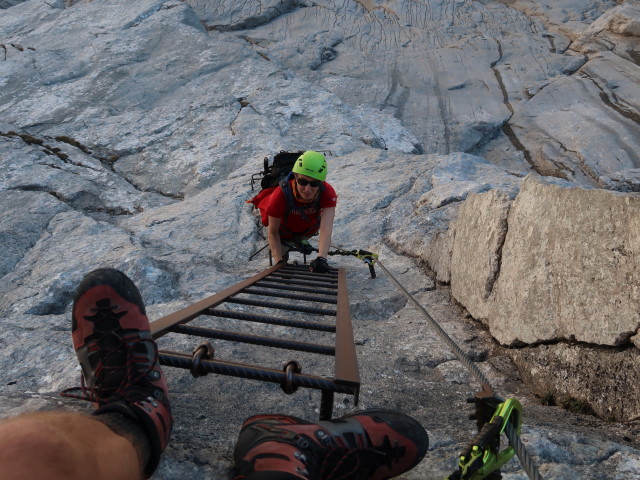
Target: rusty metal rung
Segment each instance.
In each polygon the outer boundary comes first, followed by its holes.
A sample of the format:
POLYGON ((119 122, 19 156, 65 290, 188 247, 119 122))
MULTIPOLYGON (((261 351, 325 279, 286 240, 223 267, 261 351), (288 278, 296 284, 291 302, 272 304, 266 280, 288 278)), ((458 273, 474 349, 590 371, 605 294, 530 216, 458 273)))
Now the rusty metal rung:
MULTIPOLYGON (((285 372, 264 367, 239 363, 213 360, 202 360, 201 364, 206 373, 215 373, 225 375, 258 380, 281 384, 287 380, 285 372)), ((359 384, 339 383, 328 378, 311 375, 298 374, 292 376, 293 384, 298 386, 355 395, 359 389, 359 384)), ((161 350, 159 354, 160 363, 164 365, 190 369, 192 365, 192 357, 181 353, 161 350)))
POLYGON ((323 345, 309 343, 290 340, 275 339, 267 337, 244 334, 237 332, 230 332, 187 325, 176 325, 170 329, 174 332, 206 338, 212 338, 250 344, 300 351, 315 353, 326 355, 335 355, 335 348, 323 345))
POLYGON ((231 303, 254 306, 278 309, 282 310, 295 311, 304 313, 335 316, 336 314, 336 310, 323 309, 319 308, 308 307, 293 305, 287 305, 279 303, 247 299, 234 297, 227 300, 227 302, 231 303))
POLYGON ((332 304, 336 304, 337 302, 336 298, 329 298, 315 297, 293 294, 281 293, 283 292, 251 288, 247 288, 241 293, 249 294, 272 297, 312 302, 332 304))
POLYGON ((325 273, 317 273, 311 272, 305 268, 290 268, 284 267, 277 273, 284 275, 297 275, 319 279, 324 279, 337 280, 338 276, 338 270, 333 270, 329 272, 325 273))
POLYGON ((314 275, 314 276, 298 274, 293 274, 283 273, 281 274, 277 273, 272 276, 279 278, 289 279, 304 280, 311 280, 315 282, 329 285, 333 284, 337 284, 338 282, 337 278, 329 277, 321 277, 314 275))
POLYGON ((303 274, 311 276, 320 277, 327 277, 329 276, 337 278, 338 274, 338 269, 332 269, 328 272, 322 273, 318 273, 310 271, 310 267, 307 265, 293 265, 289 264, 284 266, 280 271, 282 273, 296 273, 303 274))
POLYGON ((331 289, 327 288, 321 289, 315 289, 302 287, 298 287, 290 285, 284 285, 277 283, 273 283, 265 281, 260 281, 255 284, 256 287, 270 288, 284 290, 300 292, 326 295, 330 295, 335 296, 337 292, 335 288, 331 289))
POLYGON ((312 282, 308 281, 288 279, 282 278, 271 277, 267 279, 270 282, 282 284, 291 285, 310 286, 308 287, 314 286, 333 290, 337 292, 338 285, 335 283, 327 284, 329 283, 312 282))
POLYGON ((249 321, 274 325, 287 326, 297 328, 331 332, 335 333, 336 329, 335 325, 330 325, 314 322, 291 320, 273 316, 259 315, 251 314, 244 312, 214 309, 208 309, 203 311, 203 315, 214 316, 249 321))

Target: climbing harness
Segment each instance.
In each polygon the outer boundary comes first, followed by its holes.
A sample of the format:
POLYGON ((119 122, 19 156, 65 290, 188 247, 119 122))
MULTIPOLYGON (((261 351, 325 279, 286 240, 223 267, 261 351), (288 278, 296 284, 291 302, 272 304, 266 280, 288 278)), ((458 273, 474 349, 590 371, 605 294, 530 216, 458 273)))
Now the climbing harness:
MULTIPOLYGON (((460 456, 458 471, 447 479, 465 479, 480 480, 499 468, 513 456, 512 451, 517 455, 523 468, 531 480, 542 480, 541 476, 527 451, 520 441, 522 408, 517 400, 510 399, 500 403, 487 427, 482 429, 469 447, 460 456), (497 445, 490 442, 491 438, 498 439, 504 432, 510 443, 510 447, 501 453, 497 453, 497 445), (499 422, 501 427, 496 427, 499 422), (501 419, 493 421, 497 417, 501 419)), ((488 408, 487 399, 500 399, 496 397, 486 377, 474 362, 469 359, 460 348, 447 334, 431 316, 400 283, 378 259, 377 263, 401 292, 423 315, 462 364, 466 366, 476 379, 482 385, 482 390, 476 394, 475 402, 481 404, 480 410, 488 408)))

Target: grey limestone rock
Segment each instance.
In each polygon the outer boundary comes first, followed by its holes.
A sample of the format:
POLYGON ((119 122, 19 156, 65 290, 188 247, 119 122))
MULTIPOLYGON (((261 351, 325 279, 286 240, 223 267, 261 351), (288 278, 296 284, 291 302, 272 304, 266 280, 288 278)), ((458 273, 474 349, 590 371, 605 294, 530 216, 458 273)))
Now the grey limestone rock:
POLYGON ((51 220, 57 213, 67 210, 67 206, 46 193, 28 192, 8 190, 2 190, 0 194, 0 203, 3 214, 0 223, 0 241, 3 247, 3 254, 0 263, 0 276, 4 276, 13 271, 17 264, 23 257, 36 243, 51 220))
POLYGON ((432 246, 440 254, 431 256, 432 266, 445 271, 437 274, 450 282, 452 295, 476 318, 487 324, 494 338, 505 345, 526 344, 535 346, 522 351, 515 349, 511 352, 525 381, 541 395, 551 391, 586 402, 600 415, 630 420, 638 417, 633 373, 637 370, 638 352, 631 337, 637 333, 640 322, 637 291, 639 287, 637 273, 639 205, 637 196, 583 188, 564 182, 550 183, 528 176, 515 199, 500 190, 471 195, 460 206, 449 230, 432 241, 432 246), (549 348, 535 344, 559 343, 555 356, 548 354, 549 348), (576 342, 584 346, 564 347, 561 342, 576 342))
POLYGON ((171 203, 173 199, 151 192, 142 191, 113 171, 110 159, 97 156, 86 147, 70 137, 63 136, 51 137, 37 137, 6 125, 4 130, 0 130, 0 165, 2 169, 0 175, 0 183, 6 190, 40 192, 45 192, 70 207, 97 216, 101 214, 114 215, 132 215, 145 209, 171 203))
POLYGON ((634 0, 626 1, 604 13, 583 30, 571 46, 572 49, 586 53, 613 51, 617 55, 636 64, 639 58, 640 40, 640 2, 634 0))
POLYGON ((52 217, 36 243, 26 253, 14 270, 6 275, 0 289, 0 313, 5 317, 19 314, 52 315, 62 314, 69 308, 75 286, 90 269, 108 266, 118 268, 131 276, 142 288, 148 284, 146 297, 148 303, 172 299, 176 295, 173 277, 175 272, 167 272, 158 261, 147 257, 143 248, 125 231, 105 222, 95 220, 75 211, 63 211, 52 217))
POLYGON ((636 265, 639 197, 592 189, 578 188, 569 184, 550 184, 528 176, 515 200, 498 190, 469 197, 459 208, 456 221, 451 224, 452 246, 443 249, 443 254, 451 252, 449 275, 453 294, 475 318, 482 319, 489 325, 494 336, 503 344, 522 342, 529 343, 562 339, 611 346, 628 344, 630 336, 636 333, 640 320, 636 303, 638 283, 636 265))
POLYGON ((0 9, 6 9, 22 3, 25 0, 4 0, 0 1, 0 9))
POLYGON ((559 78, 548 85, 518 110, 511 119, 510 126, 527 152, 529 161, 533 164, 536 171, 544 175, 567 179, 581 184, 625 190, 637 190, 636 182, 630 178, 629 186, 614 185, 609 177, 637 170, 639 162, 636 152, 638 120, 636 113, 640 91, 634 78, 640 73, 638 66, 613 54, 607 52, 595 56, 582 67, 577 75, 559 78), (590 96, 594 101, 584 101, 590 96), (551 103, 555 108, 549 109, 551 103))
MULTIPOLYGON (((480 365, 500 392, 521 398, 528 416, 522 436, 547 478, 634 478, 640 475, 640 431, 634 423, 609 422, 541 405, 522 380, 540 395, 553 388, 591 404, 598 415, 630 420, 638 411, 632 400, 609 405, 634 377, 638 338, 637 252, 638 130, 637 2, 608 0, 382 1, 91 0, 0 2, 0 239, 3 254, 0 261, 0 414, 7 415, 34 408, 83 408, 56 395, 59 389, 75 385, 79 374, 67 331, 74 287, 87 271, 103 265, 122 269, 140 286, 152 321, 266 268, 267 253, 248 263, 249 255, 265 245, 264 234, 250 205, 250 176, 262 169, 262 159, 280 150, 316 149, 327 153, 330 181, 340 195, 333 237, 335 246, 379 251, 381 260, 480 365), (619 368, 629 369, 619 380, 603 377, 619 368), (505 347, 515 341, 530 344, 524 351, 505 347), (436 270, 434 280, 422 268, 425 264, 436 270), (553 378, 558 370, 568 381, 553 378)), ((447 476, 471 434, 464 398, 478 388, 447 347, 383 274, 370 280, 367 269, 350 258, 330 258, 332 265, 348 267, 355 336, 363 381, 359 408, 384 406, 408 411, 428 427, 433 446, 425 462, 401 478, 421 480, 447 476)), ((173 439, 154 478, 225 478, 238 428, 246 417, 259 411, 282 411, 310 419, 317 416, 314 391, 286 397, 278 388, 219 376, 194 379, 187 372, 166 368, 176 420, 173 439)), ((258 359, 280 369, 282 359, 263 356, 257 349, 221 342, 215 351, 242 360, 258 359)), ((161 338, 161 348, 193 349, 193 339, 161 338)), ((514 460, 503 469, 508 480, 524 479, 522 467, 514 460)), ((355 410, 351 398, 338 400, 335 415, 355 410)))
POLYGON ((553 398, 557 404, 573 402, 573 408, 592 409, 603 418, 629 420, 636 419, 640 414, 640 402, 638 402, 638 373, 640 369, 640 353, 637 348, 615 349, 606 349, 594 347, 565 344, 554 344, 512 351, 510 355, 519 369, 525 380, 537 394, 553 398))

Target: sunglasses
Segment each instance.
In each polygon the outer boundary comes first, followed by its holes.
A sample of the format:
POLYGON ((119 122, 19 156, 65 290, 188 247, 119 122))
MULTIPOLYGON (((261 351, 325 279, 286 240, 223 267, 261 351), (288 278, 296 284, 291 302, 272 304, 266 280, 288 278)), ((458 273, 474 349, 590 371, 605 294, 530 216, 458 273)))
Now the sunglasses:
POLYGON ((308 180, 297 177, 296 176, 296 180, 297 184, 303 187, 308 185, 315 188, 319 187, 322 182, 319 180, 308 180))

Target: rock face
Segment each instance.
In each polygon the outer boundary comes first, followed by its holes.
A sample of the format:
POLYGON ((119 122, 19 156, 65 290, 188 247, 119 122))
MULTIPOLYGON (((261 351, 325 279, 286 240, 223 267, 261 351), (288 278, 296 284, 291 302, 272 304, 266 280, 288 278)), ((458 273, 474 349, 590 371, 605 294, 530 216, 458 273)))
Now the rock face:
MULTIPOLYGON (((78 372, 67 329, 73 289, 86 272, 101 265, 122 269, 139 285, 154 320, 265 268, 267 255, 246 261, 266 240, 249 205, 251 175, 262 169, 262 159, 281 150, 315 149, 327 153, 330 180, 340 195, 332 243, 338 246, 374 250, 425 307, 430 309, 505 394, 521 397, 530 416, 522 435, 548 478, 632 478, 640 475, 640 429, 634 424, 603 423, 540 405, 521 381, 539 395, 574 396, 605 418, 638 418, 638 278, 640 95, 638 1, 589 0, 382 1, 94 0, 0 0, 0 277, 0 415, 60 406, 58 390, 75 384, 78 372), (419 267, 422 263, 434 270, 439 286, 419 267), (485 322, 492 337, 468 315, 485 322)), ((421 480, 447 476, 468 439, 464 398, 478 387, 428 326, 381 275, 373 282, 348 259, 330 259, 348 269, 363 384, 360 407, 381 406, 409 411, 428 427, 433 448, 425 464, 402 478, 421 480)), ((293 400, 272 389, 222 378, 193 379, 185 372, 168 371, 177 423, 174 437, 156 478, 225 478, 237 427, 247 416, 266 409, 314 419, 316 400, 309 392, 293 400)), ((244 360, 257 353, 234 344, 215 347, 244 360)), ((522 468, 510 463, 504 478, 523 479, 522 468)), ((191 341, 166 340, 167 345, 191 349, 191 341)), ((355 408, 345 398, 336 413, 355 408)))
POLYGON ((572 338, 580 342, 605 345, 619 345, 628 344, 629 337, 637 331, 640 324, 640 279, 637 264, 640 253, 640 198, 606 192, 537 184, 525 181, 523 188, 511 207, 507 221, 508 231, 502 250, 502 260, 498 280, 494 283, 495 300, 489 315, 496 321, 492 325, 500 342, 508 343, 517 339, 529 343, 547 340, 572 338), (508 324, 526 323, 528 328, 516 334, 508 332, 508 324))
POLYGON ((640 75, 640 67, 610 52, 602 52, 594 56, 580 68, 576 75, 559 79, 546 86, 519 110, 510 120, 510 127, 524 148, 526 158, 540 174, 571 180, 582 184, 614 188, 624 191, 639 191, 638 184, 640 160, 635 143, 639 117, 634 113, 638 107, 636 102, 640 95, 640 87, 632 80, 640 75), (558 107, 550 110, 546 107, 551 103, 558 107), (593 100, 584 102, 589 96, 593 100))
POLYGON ((546 349, 541 347, 541 358, 535 355, 538 350, 529 348, 526 354, 516 353, 514 357, 527 378, 539 377, 534 385, 549 384, 556 390, 590 401, 599 414, 623 415, 626 420, 638 417, 640 410, 635 372, 640 367, 637 350, 630 340, 640 326, 640 281, 637 264, 640 253, 640 197, 577 187, 570 184, 550 184, 528 176, 514 200, 499 190, 469 196, 459 208, 457 216, 443 242, 433 244, 447 259, 434 263, 434 268, 448 268, 448 273, 439 272, 439 276, 449 278, 452 294, 473 316, 487 324, 494 338, 505 345, 571 342, 611 347, 626 347, 622 350, 589 348, 576 369, 575 360, 562 362, 575 357, 580 347, 573 347, 554 354, 555 361, 551 362, 546 349), (630 364, 619 371, 630 372, 631 377, 594 374, 605 369, 613 373, 621 360, 630 364), (571 372, 573 382, 563 381, 557 370, 571 372), (534 359, 547 368, 535 368, 524 360, 534 359), (605 384, 606 380, 612 380, 618 387, 605 384))
POLYGON ((640 353, 636 347, 619 350, 559 343, 554 345, 545 345, 530 349, 514 350, 510 354, 521 372, 526 383, 541 396, 552 396, 557 403, 571 401, 582 404, 582 408, 589 408, 606 418, 628 420, 637 419, 640 414, 640 407, 638 403, 638 375, 640 363, 640 353))

